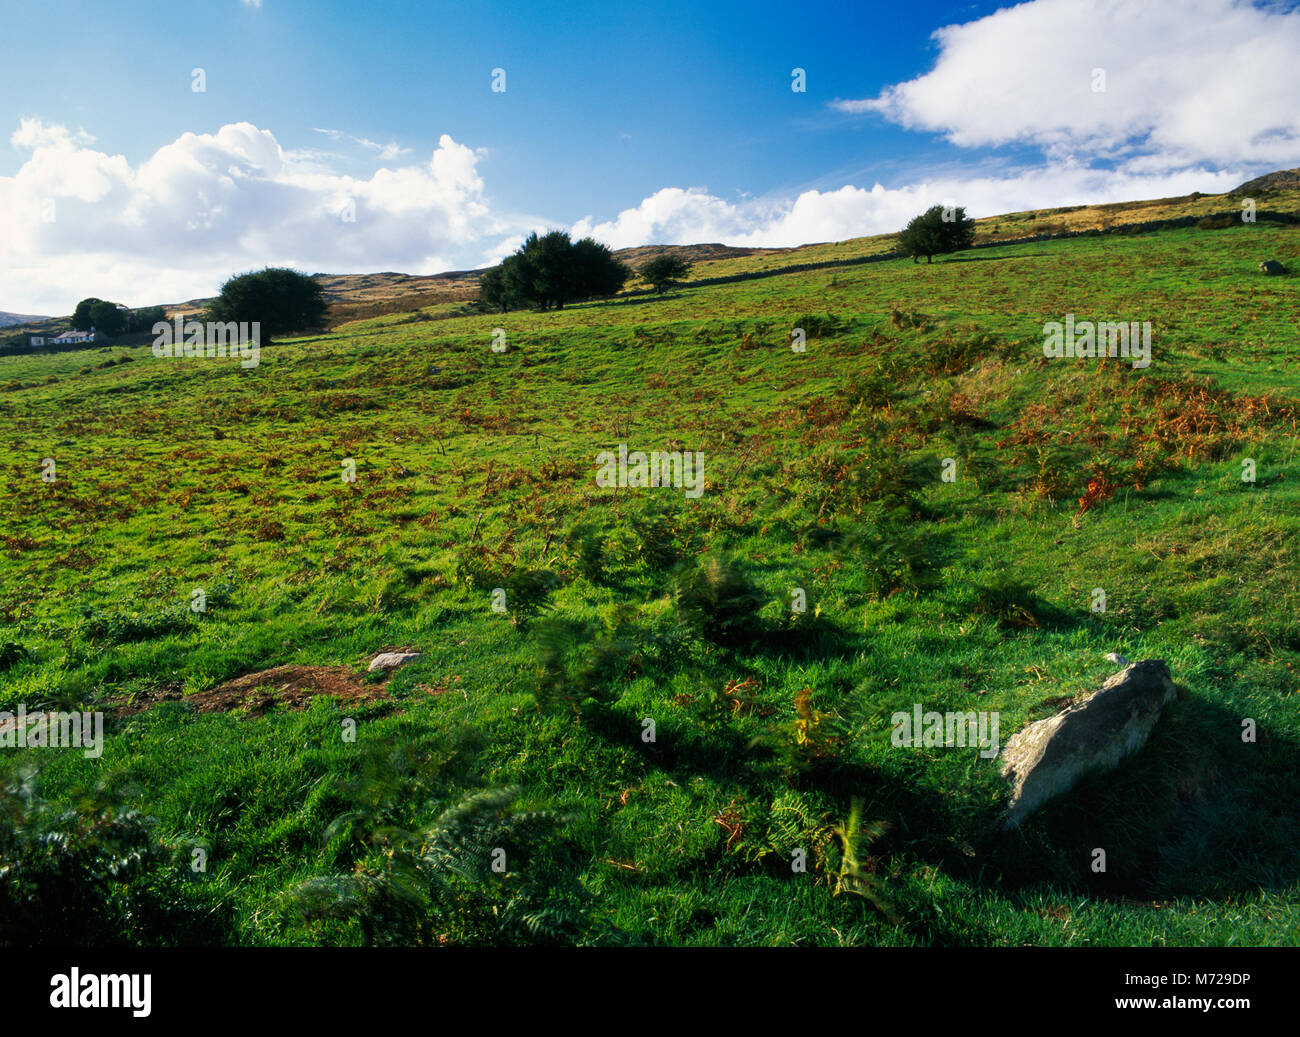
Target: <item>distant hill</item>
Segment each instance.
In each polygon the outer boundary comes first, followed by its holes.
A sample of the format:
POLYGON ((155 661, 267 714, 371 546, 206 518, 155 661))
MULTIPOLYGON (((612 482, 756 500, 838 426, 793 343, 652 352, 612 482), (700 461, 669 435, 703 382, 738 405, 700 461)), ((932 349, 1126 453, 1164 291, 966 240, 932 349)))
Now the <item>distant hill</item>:
MULTIPOLYGON (((408 312, 444 303, 469 303, 477 298, 479 278, 486 268, 426 275, 414 275, 391 271, 363 274, 312 274, 322 284, 330 309, 330 325, 395 313, 408 312)), ((613 255, 636 270, 659 255, 673 254, 693 263, 699 263, 791 252, 795 250, 736 247, 715 243, 685 245, 650 245, 616 250, 613 255)), ((185 315, 202 310, 212 300, 196 299, 167 307, 168 316, 185 315)))
POLYGON ((26 324, 36 322, 41 322, 53 319, 47 317, 35 315, 25 315, 0 311, 0 328, 26 324))
POLYGON ((1232 192, 1231 195, 1248 195, 1253 192, 1268 193, 1275 191, 1293 191, 1300 190, 1300 168, 1276 171, 1246 182, 1232 192))
POLYGON ((638 270, 651 260, 665 254, 676 256, 692 263, 704 262, 753 256, 795 252, 795 247, 777 248, 756 248, 729 246, 718 243, 684 245, 651 245, 621 249, 614 252, 614 256, 638 270))

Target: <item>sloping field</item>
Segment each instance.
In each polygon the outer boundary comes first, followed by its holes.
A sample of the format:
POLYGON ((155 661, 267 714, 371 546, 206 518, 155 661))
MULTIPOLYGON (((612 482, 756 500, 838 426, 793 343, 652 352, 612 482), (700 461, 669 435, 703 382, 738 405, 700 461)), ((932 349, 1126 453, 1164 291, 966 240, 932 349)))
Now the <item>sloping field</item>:
MULTIPOLYGON (((155 819, 150 854, 113 881, 117 906, 95 934, 148 943, 575 942, 695 944, 1295 944, 1300 921, 1300 580, 1300 383, 1296 333, 1300 279, 1259 274, 1264 258, 1300 268, 1300 229, 1266 223, 990 246, 927 265, 892 259, 530 313, 426 321, 392 314, 266 347, 255 370, 229 360, 155 360, 148 348, 0 359, 0 682, 0 707, 105 709, 104 753, 6 748, 51 809, 135 809, 155 819), (895 747, 890 716, 911 709, 996 712, 1004 739, 1110 676, 1106 653, 1167 660, 1180 691, 1140 755, 1049 806, 1013 834, 996 830, 1004 785, 978 747, 895 747), (1074 318, 1151 323, 1151 366, 1043 357, 1043 324, 1074 318), (599 453, 627 449, 703 452, 703 487, 598 487, 599 453), (364 664, 395 646, 424 653, 381 685, 364 664), (282 680, 288 666, 332 668, 315 701, 282 680), (849 838, 856 802, 871 837, 849 838)), ((828 258, 888 250, 883 238, 822 247, 828 258)), ((721 260, 735 273, 788 255, 721 260)))

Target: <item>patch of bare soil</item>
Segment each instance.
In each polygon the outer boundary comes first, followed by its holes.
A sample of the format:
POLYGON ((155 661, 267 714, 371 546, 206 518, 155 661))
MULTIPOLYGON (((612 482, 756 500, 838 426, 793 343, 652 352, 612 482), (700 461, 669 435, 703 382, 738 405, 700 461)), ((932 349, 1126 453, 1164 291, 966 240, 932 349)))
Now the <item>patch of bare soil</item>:
POLYGON ((316 695, 327 695, 341 702, 365 702, 387 698, 384 684, 366 683, 347 666, 320 666, 285 665, 237 677, 202 692, 184 695, 178 685, 165 686, 135 695, 132 699, 109 704, 114 716, 123 716, 137 714, 163 701, 189 701, 200 713, 242 711, 251 716, 262 716, 273 707, 303 710, 316 695))

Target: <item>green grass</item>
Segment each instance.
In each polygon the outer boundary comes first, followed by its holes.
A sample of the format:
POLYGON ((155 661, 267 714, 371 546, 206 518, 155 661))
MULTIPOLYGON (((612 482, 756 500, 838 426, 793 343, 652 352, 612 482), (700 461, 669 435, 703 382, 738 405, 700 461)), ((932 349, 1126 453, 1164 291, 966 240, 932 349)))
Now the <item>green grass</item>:
MULTIPOLYGON (((166 686, 199 691, 239 674, 287 663, 363 665, 380 648, 413 644, 425 654, 390 680, 390 699, 355 708, 319 698, 310 710, 255 716, 195 713, 184 700, 111 721, 104 754, 4 749, 7 764, 38 766, 41 796, 74 807, 92 790, 156 819, 156 835, 175 855, 151 879, 207 920, 202 930, 140 924, 125 937, 143 942, 344 943, 377 937, 354 918, 303 916, 283 895, 316 875, 378 876, 399 939, 697 944, 1294 944, 1300 875, 1300 628, 1297 332, 1300 280, 1259 275, 1260 258, 1296 263, 1300 231, 1263 225, 985 248, 929 265, 887 261, 528 313, 418 321, 393 315, 267 346, 253 372, 232 361, 154 360, 147 347, 0 359, 0 640, 25 646, 0 675, 0 706, 94 705, 166 686), (897 749, 890 744, 890 714, 912 708, 999 711, 1002 739, 1109 676, 1106 652, 1166 659, 1182 691, 1139 756, 1046 808, 1015 835, 994 833, 1002 789, 994 763, 971 749, 897 749), (509 851, 506 874, 453 878, 435 905, 396 907, 403 884, 441 881, 417 855, 439 814, 479 790, 509 786, 552 827, 509 851), (1153 322, 1150 370, 1042 358, 1042 324, 1065 317, 1153 322), (704 451, 707 492, 596 488, 596 456, 617 446, 704 451), (740 628, 703 629, 673 595, 708 554, 725 555, 760 607, 740 628), (866 848, 866 868, 893 917, 864 897, 835 893, 852 799, 888 828, 866 848), (805 354, 788 348, 794 326, 810 330, 805 354), (185 608, 194 587, 208 592, 206 614, 185 608), (207 872, 187 867, 193 846, 207 848, 207 872), (1259 742, 1241 742, 1242 717, 1259 723, 1259 742), (494 586, 509 588, 506 614, 491 610, 494 586), (805 590, 808 613, 789 614, 794 589, 805 590), (40 481, 42 458, 56 459, 57 482, 40 481), (508 352, 490 351, 496 326, 507 329, 508 352), (1257 482, 1241 482, 1241 459, 1255 459, 1257 482), (957 482, 940 480, 944 458, 957 460, 957 482), (1107 872, 1090 870, 1096 847, 1107 850, 1107 872), (806 850, 808 871, 791 871, 793 849, 806 850)), ((736 270, 784 265, 772 255, 732 261, 736 270)), ((867 253, 871 238, 823 258, 867 253)))

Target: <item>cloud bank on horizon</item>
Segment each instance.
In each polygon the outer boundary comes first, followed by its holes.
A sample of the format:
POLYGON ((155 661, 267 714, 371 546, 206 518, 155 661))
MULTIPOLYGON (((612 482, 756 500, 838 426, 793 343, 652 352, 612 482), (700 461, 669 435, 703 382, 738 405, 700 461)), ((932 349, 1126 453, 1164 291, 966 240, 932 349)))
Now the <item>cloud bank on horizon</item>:
POLYGON ((98 148, 88 132, 24 117, 8 139, 25 157, 15 176, 0 178, 0 266, 5 272, 3 307, 24 312, 66 313, 88 293, 136 306, 208 295, 231 273, 265 265, 291 265, 308 271, 357 272, 382 269, 429 273, 489 265, 514 249, 529 231, 561 226, 618 247, 712 241, 751 246, 788 246, 893 231, 931 203, 955 201, 976 216, 1034 208, 1228 190, 1249 176, 1300 161, 1300 83, 1290 69, 1300 48, 1300 12, 1261 9, 1235 0, 1182 0, 1161 4, 1033 0, 933 34, 938 53, 932 70, 866 99, 832 102, 841 119, 883 118, 910 130, 938 135, 959 149, 1038 148, 1034 161, 1014 164, 983 151, 970 163, 948 163, 944 172, 900 184, 811 189, 790 196, 729 201, 700 186, 667 186, 614 215, 565 220, 512 212, 489 196, 480 165, 491 165, 491 152, 443 136, 426 161, 394 142, 386 145, 337 129, 316 130, 335 144, 358 147, 383 164, 364 179, 337 172, 328 152, 283 149, 271 130, 240 121, 210 133, 185 133, 136 165, 98 148), (1104 92, 1089 88, 1095 67, 1107 72, 1104 92))

